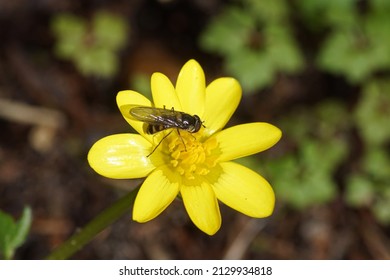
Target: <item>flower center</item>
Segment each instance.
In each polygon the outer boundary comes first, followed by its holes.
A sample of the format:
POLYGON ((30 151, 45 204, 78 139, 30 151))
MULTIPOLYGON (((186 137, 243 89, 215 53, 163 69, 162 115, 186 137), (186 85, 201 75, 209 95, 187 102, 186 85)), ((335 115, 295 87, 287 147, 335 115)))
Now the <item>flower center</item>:
POLYGON ((215 166, 218 156, 212 154, 212 150, 216 148, 218 144, 215 139, 210 141, 202 142, 197 139, 201 138, 197 132, 197 138, 195 135, 185 131, 180 131, 180 134, 173 130, 172 134, 176 134, 171 137, 168 137, 168 149, 170 156, 170 164, 179 174, 190 180, 195 179, 197 175, 205 175, 209 173, 211 168, 215 166))

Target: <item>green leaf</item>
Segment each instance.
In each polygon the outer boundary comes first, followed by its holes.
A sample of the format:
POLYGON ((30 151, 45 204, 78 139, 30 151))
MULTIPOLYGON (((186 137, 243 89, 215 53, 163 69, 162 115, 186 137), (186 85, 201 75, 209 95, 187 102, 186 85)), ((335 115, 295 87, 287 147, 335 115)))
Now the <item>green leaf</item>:
POLYGON ((320 67, 330 72, 337 74, 346 76, 351 83, 361 83, 367 80, 375 71, 379 69, 386 59, 387 55, 387 51, 383 48, 382 44, 373 45, 365 35, 359 36, 355 35, 351 30, 346 32, 336 32, 329 36, 323 45, 317 61, 320 67))
POLYGON ((131 76, 131 82, 130 80, 131 85, 130 89, 131 88, 140 93, 146 97, 150 100, 152 100, 153 99, 151 91, 150 79, 150 75, 148 74, 140 73, 136 73, 131 76))
POLYGON ((71 58, 77 53, 79 48, 83 43, 86 33, 87 29, 87 25, 85 21, 79 17, 68 14, 60 14, 52 19, 51 26, 52 30, 57 38, 56 46, 55 47, 57 55, 62 58, 71 58))
POLYGON ((365 19, 363 24, 364 30, 371 40, 377 44, 383 44, 388 48, 390 45, 390 39, 388 35, 390 26, 390 19, 388 16, 389 8, 386 13, 373 12, 369 13, 365 19))
POLYGON ((350 59, 350 54, 351 50, 350 39, 346 33, 342 32, 335 32, 329 36, 323 44, 318 59, 318 63, 320 67, 331 72, 338 74, 343 74, 348 66, 350 59))
MULTIPOLYGON (((387 198, 381 199, 374 205, 372 209, 377 219, 382 223, 387 225, 390 224, 390 197, 385 197, 387 198)), ((390 186, 388 185, 385 187, 389 188, 390 186)))
POLYGON ((242 49, 241 51, 227 57, 226 66, 228 72, 239 80, 243 88, 245 94, 254 93, 255 90, 263 88, 269 85, 273 82, 274 78, 274 71, 273 66, 268 56, 263 53, 248 49, 242 49))
POLYGON ((390 107, 390 95, 388 94, 390 90, 390 82, 385 82, 375 81, 366 85, 358 104, 354 115, 358 128, 366 143, 370 145, 380 145, 385 143, 390 140, 390 127, 389 123, 390 107))
POLYGON ((285 19, 288 13, 288 7, 285 0, 275 0, 271 1, 265 0, 246 0, 245 3, 248 4, 248 9, 254 17, 261 21, 268 22, 279 22, 285 19))
POLYGON ((344 136, 344 131, 348 129, 349 125, 348 111, 343 104, 335 101, 329 101, 320 104, 313 108, 303 107, 292 112, 278 123, 284 133, 284 138, 288 139, 293 148, 291 152, 279 159, 267 160, 267 169, 269 173, 270 180, 278 197, 286 203, 298 209, 304 209, 311 206, 326 203, 332 200, 337 193, 337 184, 334 180, 335 173, 337 169, 349 153, 347 140, 344 136))
POLYGON ((16 222, 14 222, 13 218, 9 215, 1 211, 0 212, 0 249, 5 259, 10 259, 13 257, 15 249, 22 245, 25 240, 29 230, 31 224, 32 216, 30 207, 25 207, 22 214, 21 218, 16 222))
POLYGON ((345 199, 348 204, 355 207, 362 206, 370 206, 373 202, 375 196, 375 192, 372 180, 368 179, 365 175, 355 174, 348 178, 345 196, 345 199))
POLYGON ((123 18, 104 12, 97 12, 89 26, 82 18, 67 14, 62 14, 54 18, 52 24, 52 29, 58 39, 56 43, 55 50, 57 55, 62 58, 71 60, 75 64, 79 71, 86 75, 96 75, 102 77, 112 77, 117 71, 119 63, 116 53, 126 42, 128 35, 126 23, 123 18))
POLYGON ((323 26, 328 28, 330 32, 323 44, 318 57, 318 65, 324 69, 335 74, 344 75, 351 82, 357 84, 362 84, 379 71, 387 71, 390 67, 390 38, 388 35, 390 29, 389 6, 377 7, 379 3, 370 3, 364 13, 358 13, 358 7, 357 0, 335 1, 332 0, 325 6, 318 9, 327 11, 323 17, 319 16, 317 20, 325 22, 323 26))
POLYGON ((94 75, 102 77, 109 77, 113 76, 116 72, 118 67, 118 61, 115 53, 111 51, 104 48, 94 48, 84 52, 80 52, 80 53, 76 60, 77 64, 76 64, 81 72, 88 75, 94 75))
POLYGON ((202 49, 224 55, 227 55, 238 51, 243 48, 249 39, 251 34, 254 29, 255 25, 253 18, 244 10, 240 8, 232 6, 227 8, 208 25, 200 38, 200 45, 202 49))
POLYGON ((390 2, 387 0, 371 0, 370 3, 370 4, 373 9, 374 10, 378 12, 384 11, 385 12, 389 10, 390 10, 390 2))
POLYGON ((295 155, 288 155, 278 160, 268 162, 267 167, 271 174, 271 178, 272 184, 275 189, 276 195, 289 204, 298 209, 303 209, 313 205, 325 203, 333 199, 336 193, 336 186, 332 179, 332 170, 324 169, 316 163, 323 161, 319 154, 315 144, 307 146, 308 143, 302 143, 302 147, 303 151, 295 155))
POLYGON ((335 139, 336 141, 343 136, 350 126, 352 121, 349 113, 346 108, 345 104, 334 100, 325 100, 315 109, 315 113, 318 117, 318 121, 315 125, 317 131, 320 138, 327 139, 335 139))
POLYGON ((284 72, 294 73, 302 69, 304 62, 299 49, 295 44, 295 42, 291 36, 291 31, 285 26, 278 24, 270 25, 265 29, 265 34, 267 41, 266 52, 273 64, 275 69, 279 71, 284 72))
POLYGON ((298 8, 302 14, 306 22, 308 27, 314 30, 318 30, 319 28, 330 27, 334 27, 335 29, 344 28, 352 26, 356 23, 358 14, 356 10, 356 0, 315 0, 317 1, 309 0, 297 0, 298 8))
POLYGON ((327 6, 324 16, 326 21, 332 25, 340 28, 353 26, 357 20, 357 15, 356 2, 359 0, 324 0, 327 6))
POLYGON ((127 26, 125 20, 121 17, 117 15, 112 14, 105 12, 99 12, 94 16, 93 23, 93 27, 94 35, 99 46, 103 46, 114 51, 119 49, 124 46, 128 37, 128 33, 127 26))
POLYGON ((384 148, 380 147, 371 147, 366 153, 363 159, 363 167, 365 171, 373 177, 373 179, 386 181, 385 180, 390 181, 390 157, 388 152, 384 148))

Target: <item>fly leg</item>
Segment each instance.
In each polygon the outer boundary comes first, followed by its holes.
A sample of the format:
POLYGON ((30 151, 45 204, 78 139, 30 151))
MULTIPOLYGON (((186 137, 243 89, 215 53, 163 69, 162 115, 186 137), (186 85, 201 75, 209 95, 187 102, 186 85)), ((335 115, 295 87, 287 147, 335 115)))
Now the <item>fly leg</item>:
POLYGON ((179 129, 176 129, 179 136, 184 146, 186 152, 187 152, 186 147, 186 146, 182 137, 181 136, 179 129))
POLYGON ((172 129, 169 133, 164 136, 161 140, 154 148, 151 153, 147 155, 147 157, 151 156, 154 152, 160 145, 164 139, 168 137, 172 132, 173 131, 172 129))

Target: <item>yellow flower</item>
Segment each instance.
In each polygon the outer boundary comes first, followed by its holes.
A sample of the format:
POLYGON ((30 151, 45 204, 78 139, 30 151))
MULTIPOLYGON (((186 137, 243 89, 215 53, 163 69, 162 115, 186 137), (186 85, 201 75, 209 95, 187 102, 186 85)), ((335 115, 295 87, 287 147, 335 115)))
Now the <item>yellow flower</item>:
POLYGON ((146 177, 135 199, 133 210, 133 219, 138 222, 146 222, 153 219, 166 209, 175 198, 180 194, 186 210, 193 223, 200 229, 210 235, 216 234, 221 225, 221 219, 218 200, 230 207, 251 217, 262 218, 272 214, 275 201, 273 189, 265 179, 255 172, 231 160, 257 153, 269 148, 279 141, 282 132, 273 125, 261 122, 238 125, 222 130, 236 109, 241 98, 241 87, 235 79, 226 77, 217 79, 206 87, 204 73, 200 65, 194 60, 190 60, 181 68, 175 88, 166 76, 160 73, 154 73, 151 78, 152 102, 137 92, 129 90, 120 91, 117 96, 117 103, 125 120, 140 134, 116 134, 101 139, 93 145, 88 155, 89 164, 97 173, 110 178, 124 179, 146 177), (143 127, 144 123, 131 117, 128 108, 130 104, 160 108, 168 108, 194 115, 198 115, 204 124, 197 133, 191 133, 184 130, 168 129, 152 135, 145 133, 143 127), (158 149, 148 156, 158 144, 158 149))

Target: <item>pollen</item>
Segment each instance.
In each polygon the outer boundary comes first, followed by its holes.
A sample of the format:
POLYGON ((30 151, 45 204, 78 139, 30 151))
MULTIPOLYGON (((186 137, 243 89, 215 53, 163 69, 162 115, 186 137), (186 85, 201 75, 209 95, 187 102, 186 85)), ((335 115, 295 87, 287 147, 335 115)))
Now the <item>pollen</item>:
POLYGON ((170 157, 170 164, 172 168, 182 176, 190 180, 194 179, 198 176, 209 174, 211 168, 215 166, 218 157, 213 152, 218 145, 217 140, 203 142, 199 141, 197 137, 188 132, 181 132, 180 135, 176 133, 172 133, 172 137, 169 137, 168 149, 170 157))

